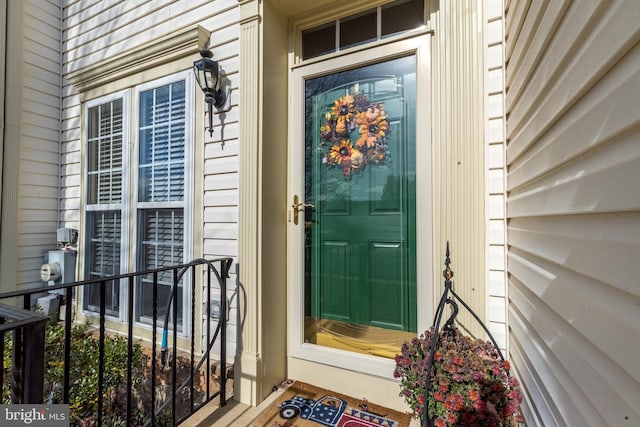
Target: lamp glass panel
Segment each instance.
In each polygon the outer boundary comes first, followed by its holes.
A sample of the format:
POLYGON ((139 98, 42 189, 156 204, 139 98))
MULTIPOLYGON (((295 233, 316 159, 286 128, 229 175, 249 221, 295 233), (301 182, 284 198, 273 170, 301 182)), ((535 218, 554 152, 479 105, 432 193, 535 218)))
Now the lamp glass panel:
POLYGON ((206 81, 204 67, 203 60, 199 60, 199 61, 194 62, 194 72, 196 79, 197 82, 200 87, 203 91, 206 87, 206 81))
POLYGON ((194 62, 194 73, 198 84, 203 91, 214 89, 217 81, 217 68, 214 62, 203 58, 201 60, 194 62))
POLYGON ((218 69, 218 65, 216 62, 209 60, 205 60, 204 63, 205 66, 204 73, 206 81, 206 87, 215 91, 218 89, 218 76, 219 78, 218 69))

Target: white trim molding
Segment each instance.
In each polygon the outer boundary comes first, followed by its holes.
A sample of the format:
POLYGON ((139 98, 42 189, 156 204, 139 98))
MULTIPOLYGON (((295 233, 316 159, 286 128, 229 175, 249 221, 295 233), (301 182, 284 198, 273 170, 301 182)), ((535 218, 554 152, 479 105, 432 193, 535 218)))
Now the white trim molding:
POLYGON ((91 66, 70 72, 67 77, 72 84, 81 92, 107 84, 123 77, 165 64, 195 53, 205 46, 210 36, 210 32, 201 26, 185 29, 171 33, 151 42, 140 45, 128 51, 123 52, 105 61, 97 61, 91 66))

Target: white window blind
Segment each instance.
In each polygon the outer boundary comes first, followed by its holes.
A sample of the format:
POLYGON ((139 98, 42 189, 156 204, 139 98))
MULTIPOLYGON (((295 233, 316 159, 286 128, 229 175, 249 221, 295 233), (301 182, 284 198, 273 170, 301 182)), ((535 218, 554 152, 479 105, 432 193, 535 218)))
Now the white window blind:
POLYGON ((140 146, 139 169, 139 202, 148 202, 179 201, 184 200, 185 120, 185 83, 182 81, 140 93, 140 121, 139 140, 140 146))
MULTIPOLYGON (((120 274, 121 270, 120 260, 121 246, 121 211, 89 211, 87 215, 87 237, 86 251, 88 255, 86 259, 86 270, 85 279, 101 278, 120 274)), ((107 286, 106 293, 106 311, 113 315, 117 315, 119 308, 119 287, 110 282, 107 286)), ((86 286, 85 290, 85 309, 98 312, 100 295, 98 286, 86 286)))
POLYGON ((120 203, 122 198, 122 170, 123 130, 123 105, 122 98, 114 101, 96 106, 88 110, 88 128, 87 137, 88 159, 88 204, 120 203))
MULTIPOLYGON (((184 239, 184 218, 182 209, 146 209, 141 211, 140 223, 142 227, 142 236, 140 248, 142 268, 144 270, 180 264, 184 261, 183 243, 184 239)), ((173 281, 173 271, 166 271, 158 274, 158 312, 161 317, 165 314, 166 301, 168 301, 173 281)), ((148 317, 152 315, 152 276, 142 278, 140 293, 141 297, 140 312, 141 317, 148 317)), ((182 318, 181 304, 182 300, 182 280, 178 289, 178 321, 182 318)))

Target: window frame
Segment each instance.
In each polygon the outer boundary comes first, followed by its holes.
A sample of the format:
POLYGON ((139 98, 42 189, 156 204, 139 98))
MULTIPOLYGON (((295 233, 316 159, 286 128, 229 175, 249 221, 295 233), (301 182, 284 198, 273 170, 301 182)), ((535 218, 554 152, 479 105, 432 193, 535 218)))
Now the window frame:
POLYGON ((391 5, 404 2, 400 0, 357 0, 355 4, 338 8, 331 9, 295 20, 292 26, 292 32, 294 41, 294 50, 290 65, 304 65, 325 60, 331 57, 339 57, 346 53, 355 52, 362 49, 390 43, 399 40, 421 35, 426 32, 432 32, 429 12, 431 8, 431 0, 423 0, 423 24, 417 27, 383 35, 382 30, 382 15, 391 5), (376 11, 376 37, 367 41, 361 41, 345 46, 341 46, 340 37, 340 28, 344 20, 358 17, 376 11), (306 57, 303 54, 303 34, 310 30, 319 29, 325 26, 334 26, 335 33, 334 44, 334 49, 323 53, 306 57))
MULTIPOLYGON (((137 85, 134 89, 133 98, 132 118, 136 121, 132 124, 133 144, 132 167, 133 171, 138 171, 140 166, 140 115, 139 106, 141 93, 153 89, 181 81, 185 81, 185 98, 184 173, 184 196, 182 201, 152 202, 140 202, 138 193, 139 177, 138 173, 133 174, 130 189, 133 200, 130 212, 130 217, 134 223, 131 246, 135 250, 131 263, 133 271, 137 271, 141 268, 139 254, 140 233, 139 226, 141 212, 145 210, 170 209, 181 207, 183 211, 184 224, 183 237, 183 263, 190 261, 193 256, 193 226, 194 214, 193 210, 194 194, 194 129, 195 125, 194 114, 195 107, 193 86, 194 88, 193 73, 190 69, 137 85)), ((190 305, 187 297, 190 290, 190 279, 186 274, 183 278, 182 291, 182 319, 189 319, 190 305)), ((153 325, 142 320, 137 302, 134 300, 134 317, 136 325, 146 329, 151 329, 153 325)), ((187 336, 191 333, 189 322, 182 322, 182 326, 178 328, 178 336, 187 336)), ((133 295, 138 295, 136 289, 133 295)))
MULTIPOLYGON (((117 92, 87 101, 84 106, 84 126, 82 133, 85 148, 83 175, 83 223, 84 231, 88 230, 88 224, 89 218, 86 212, 99 212, 120 211, 121 223, 121 234, 120 243, 122 248, 129 248, 129 215, 124 214, 129 211, 130 203, 127 190, 130 186, 130 168, 126 166, 130 164, 130 119, 131 115, 130 100, 130 89, 125 89, 117 92), (89 171, 90 154, 88 137, 89 121, 89 110, 122 99, 122 167, 121 184, 122 194, 120 203, 90 204, 88 200, 90 188, 89 171)), ((126 320, 123 308, 126 303, 126 283, 121 281, 119 287, 119 311, 117 317, 110 309, 106 314, 107 318, 121 322, 126 320)), ((91 256, 87 256, 87 248, 89 236, 83 238, 82 250, 83 258, 83 276, 86 280, 86 269, 91 256)), ((129 263, 127 257, 129 252, 123 249, 120 253, 120 275, 125 271, 129 263)), ((81 306, 83 313, 88 316, 96 317, 100 314, 85 307, 84 294, 84 288, 81 306)))
MULTIPOLYGON (((88 229, 89 212, 121 211, 121 231, 120 274, 138 271, 140 267, 139 252, 140 235, 138 231, 141 212, 147 208, 151 210, 167 208, 182 208, 184 220, 183 241, 183 258, 179 263, 186 263, 193 258, 194 232, 195 150, 195 99, 193 71, 184 70, 112 93, 85 101, 82 109, 84 117, 81 139, 83 146, 81 221, 85 234, 88 229), (140 94, 145 91, 174 83, 184 81, 185 112, 184 143, 184 196, 182 201, 154 202, 140 202, 138 189, 139 181, 140 122, 139 111, 140 94), (122 198, 120 203, 98 204, 89 204, 89 158, 90 152, 88 143, 89 119, 89 109, 114 101, 122 98, 123 120, 122 198)), ((127 281, 121 279, 119 287, 119 310, 118 315, 107 313, 106 318, 113 322, 123 323, 132 320, 135 326, 150 331, 153 326, 149 323, 138 319, 138 301, 134 300, 134 318, 127 320, 127 306, 128 302, 127 281)), ((184 275, 182 287, 182 319, 190 318, 191 304, 188 303, 191 287, 189 275, 184 275)), ((83 236, 81 242, 82 276, 86 277, 86 268, 91 256, 86 252, 89 236, 83 236)), ((183 322, 178 331, 178 337, 188 337, 192 332, 189 322, 183 322)), ((80 309, 85 317, 96 318, 100 314, 85 307, 83 294, 80 309)), ((136 291, 133 299, 137 299, 136 291)))

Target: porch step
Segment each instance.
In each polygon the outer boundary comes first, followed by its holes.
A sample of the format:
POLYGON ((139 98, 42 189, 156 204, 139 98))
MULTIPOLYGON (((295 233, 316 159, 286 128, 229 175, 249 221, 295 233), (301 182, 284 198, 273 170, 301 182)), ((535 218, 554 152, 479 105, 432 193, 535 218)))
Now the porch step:
POLYGON ((193 415, 183 422, 180 426, 191 427, 208 427, 212 426, 221 427, 241 427, 250 426, 253 420, 276 399, 281 395, 285 389, 281 388, 272 393, 261 403, 256 407, 249 406, 241 403, 231 398, 224 407, 220 407, 217 398, 210 402, 193 415))

